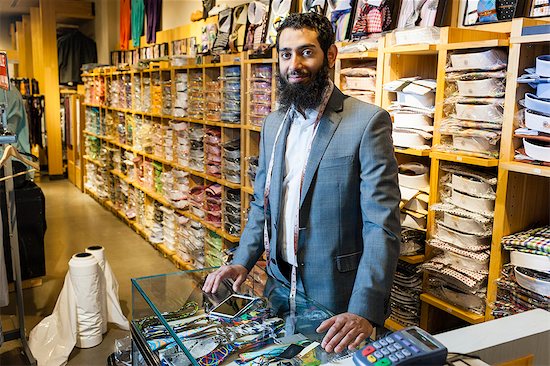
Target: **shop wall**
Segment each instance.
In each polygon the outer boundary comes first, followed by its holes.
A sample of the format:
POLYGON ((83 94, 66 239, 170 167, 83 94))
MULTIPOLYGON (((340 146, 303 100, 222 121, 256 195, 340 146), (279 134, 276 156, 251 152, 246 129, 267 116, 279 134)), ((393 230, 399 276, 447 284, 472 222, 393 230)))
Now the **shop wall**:
POLYGON ((0 50, 7 50, 12 49, 11 43, 10 30, 10 24, 11 18, 7 16, 0 16, 0 50))
POLYGON ((110 51, 117 49, 119 45, 119 22, 120 2, 111 0, 96 0, 95 3, 96 14, 95 19, 95 39, 97 47, 98 57, 98 62, 101 63, 109 64, 110 60, 110 51))
MULTIPOLYGON (((191 23, 190 18, 191 13, 198 10, 202 10, 202 0, 164 0, 162 6, 162 23, 161 21, 162 30, 165 30, 174 28, 191 23)), ((222 3, 227 4, 230 8, 240 4, 250 2, 249 0, 228 0, 224 1, 219 1, 216 3, 222 3)))

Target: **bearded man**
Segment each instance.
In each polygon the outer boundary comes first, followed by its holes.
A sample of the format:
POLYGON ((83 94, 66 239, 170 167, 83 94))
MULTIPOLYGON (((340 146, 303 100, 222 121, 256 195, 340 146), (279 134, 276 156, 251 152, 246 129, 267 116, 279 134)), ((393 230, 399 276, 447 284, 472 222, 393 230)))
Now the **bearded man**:
POLYGON ((278 28, 277 45, 279 66, 278 85, 280 109, 267 116, 261 133, 259 164, 255 181, 254 197, 240 242, 231 265, 224 266, 209 275, 203 287, 204 292, 215 292, 223 279, 233 279, 236 292, 258 259, 266 252, 268 279, 264 293, 279 304, 283 298, 291 314, 296 308, 296 292, 303 293, 336 314, 320 324, 316 332, 325 333, 321 344, 327 352, 340 352, 347 348, 354 349, 373 332, 373 327, 382 325, 389 314, 389 296, 400 248, 399 191, 397 179, 397 167, 391 137, 391 121, 387 111, 344 95, 329 78, 329 70, 334 67, 337 53, 332 27, 328 19, 315 13, 289 15, 278 28))

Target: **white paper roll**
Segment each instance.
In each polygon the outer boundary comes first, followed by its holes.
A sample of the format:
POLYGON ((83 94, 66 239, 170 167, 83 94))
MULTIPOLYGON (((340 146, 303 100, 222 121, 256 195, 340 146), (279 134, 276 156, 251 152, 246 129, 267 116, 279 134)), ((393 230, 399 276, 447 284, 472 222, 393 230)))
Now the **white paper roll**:
POLYGON ((72 283, 77 306, 77 333, 76 346, 80 348, 91 348, 102 342, 102 327, 100 292, 100 286, 101 280, 100 269, 97 261, 93 255, 89 253, 78 253, 73 256, 69 262, 69 274, 72 283))
POLYGON ((107 322, 108 324, 107 315, 107 304, 106 285, 104 272, 105 268, 104 247, 97 245, 86 248, 86 253, 92 254, 97 261, 101 271, 100 282, 100 290, 101 312, 101 316, 102 322, 101 327, 103 335, 107 332, 107 322))

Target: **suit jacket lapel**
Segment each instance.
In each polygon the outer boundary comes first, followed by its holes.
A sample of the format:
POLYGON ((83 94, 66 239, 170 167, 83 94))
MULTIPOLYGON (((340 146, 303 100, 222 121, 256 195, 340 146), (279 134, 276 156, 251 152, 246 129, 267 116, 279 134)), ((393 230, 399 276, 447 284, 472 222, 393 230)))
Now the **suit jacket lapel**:
POLYGON ((344 96, 339 89, 335 87, 331 97, 328 103, 324 114, 319 123, 317 130, 308 159, 303 182, 300 200, 300 207, 301 207, 309 189, 320 162, 341 120, 341 117, 339 113, 343 108, 343 104, 344 96))
MULTIPOLYGON (((281 122, 284 124, 276 146, 275 145, 274 161, 271 184, 270 207, 274 220, 275 227, 278 227, 278 224, 280 216, 280 206, 282 190, 282 184, 284 176, 284 171, 286 143, 292 118, 287 118, 281 122)), ((284 119, 285 114, 280 112, 280 119, 284 119)), ((275 134, 273 138, 275 139, 275 134)))

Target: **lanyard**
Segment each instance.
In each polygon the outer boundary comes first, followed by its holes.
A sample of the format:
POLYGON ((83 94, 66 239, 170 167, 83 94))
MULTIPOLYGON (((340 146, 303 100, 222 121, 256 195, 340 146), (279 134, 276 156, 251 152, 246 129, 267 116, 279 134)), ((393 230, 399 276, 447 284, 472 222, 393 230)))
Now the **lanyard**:
MULTIPOLYGON (((279 137, 287 120, 295 111, 295 106, 288 109, 282 122, 278 129, 272 149, 268 167, 264 192, 264 247, 267 259, 267 266, 269 266, 270 260, 270 240, 268 230, 268 226, 269 196, 274 163, 275 151, 279 137)), ((305 173, 311 150, 320 120, 325 110, 334 88, 333 82, 329 79, 329 84, 325 90, 322 101, 319 107, 318 113, 314 123, 313 131, 313 135, 307 147, 306 152, 307 159, 302 171, 300 183, 300 197, 301 199, 302 189, 305 173)), ((290 307, 290 313, 291 321, 295 321, 296 307, 297 268, 293 263, 291 272, 290 307)), ((294 236, 294 263, 297 263, 297 255, 299 231, 299 206, 295 215, 294 236)))

